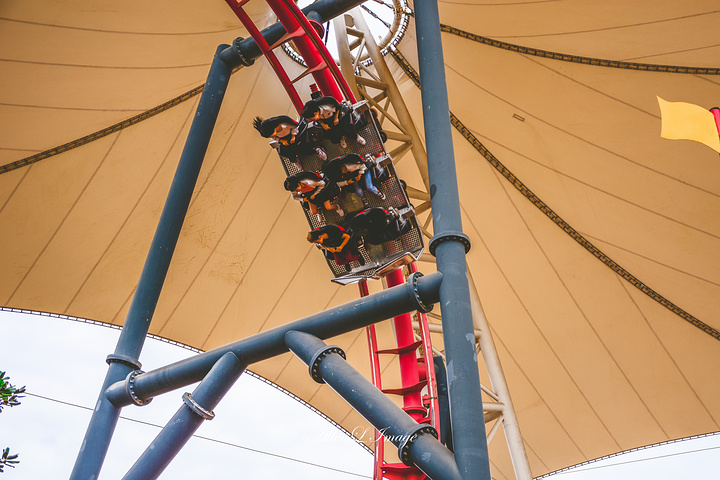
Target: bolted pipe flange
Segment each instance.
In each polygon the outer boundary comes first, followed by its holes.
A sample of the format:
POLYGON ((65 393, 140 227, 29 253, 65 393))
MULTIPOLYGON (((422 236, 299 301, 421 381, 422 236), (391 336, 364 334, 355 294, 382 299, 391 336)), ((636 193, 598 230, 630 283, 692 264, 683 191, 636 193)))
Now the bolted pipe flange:
POLYGON ((213 412, 208 410, 204 408, 196 402, 194 400, 189 392, 185 392, 182 397, 185 404, 191 410, 196 414, 205 420, 211 420, 216 416, 213 412))
POLYGON ((413 466, 415 465, 411 460, 409 454, 409 449, 412 444, 420 435, 430 433, 434 438, 438 439, 438 433, 434 427, 427 425, 418 425, 416 429, 409 434, 405 436, 405 438, 398 448, 400 458, 403 463, 408 466, 413 466))
POLYGON ((408 278, 408 282, 412 287, 412 292, 418 307, 417 310, 423 313, 430 313, 433 309, 433 305, 429 305, 424 304, 420 296, 417 284, 419 278, 423 276, 423 274, 419 272, 413 272, 408 278))
POLYGON ((140 370, 142 366, 140 362, 133 358, 129 356, 117 354, 109 354, 106 359, 106 363, 109 365, 113 363, 120 363, 130 367, 134 370, 140 370))
POLYGON ((446 232, 435 236, 430 240, 429 245, 429 252, 435 257, 435 251, 438 245, 445 242, 450 241, 457 241, 461 243, 465 248, 466 255, 470 251, 471 245, 470 240, 468 236, 461 232, 454 232, 446 232))
POLYGON ((242 65, 248 67, 254 64, 255 60, 247 57, 242 53, 241 48, 241 44, 244 39, 243 37, 239 37, 234 40, 231 48, 236 55, 239 59, 242 65))
POLYGON ((344 351, 338 347, 333 345, 328 345, 321 349, 314 355, 312 360, 309 365, 309 372, 311 376, 316 382, 321 384, 325 383, 320 373, 319 368, 320 364, 324 358, 330 354, 335 353, 340 355, 344 359, 346 359, 346 355, 344 351))
POLYGON ((137 369, 130 372, 126 378, 126 382, 125 386, 127 395, 129 396, 134 404, 138 406, 143 406, 149 404, 152 400, 152 398, 145 400, 137 396, 134 390, 135 377, 140 374, 145 373, 141 370, 137 369))

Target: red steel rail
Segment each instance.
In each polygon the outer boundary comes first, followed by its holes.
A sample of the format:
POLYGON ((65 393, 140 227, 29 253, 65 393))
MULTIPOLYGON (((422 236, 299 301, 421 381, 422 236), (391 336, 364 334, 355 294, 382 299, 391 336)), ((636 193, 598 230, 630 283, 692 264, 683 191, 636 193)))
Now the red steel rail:
POLYGON ((255 41, 263 54, 268 60, 298 112, 302 109, 303 103, 293 84, 307 75, 311 74, 323 95, 334 97, 337 101, 347 100, 351 103, 355 103, 355 97, 328 50, 318 34, 318 30, 322 32, 322 26, 307 19, 297 6, 292 0, 266 0, 287 32, 280 40, 273 45, 269 45, 243 7, 250 0, 225 0, 255 41), (292 39, 308 69, 295 78, 291 79, 273 52, 276 47, 292 39))
MULTIPOLYGON (((339 101, 346 100, 355 104, 355 98, 345 79, 318 34, 322 26, 310 22, 292 0, 266 0, 287 32, 275 45, 270 46, 242 7, 250 0, 225 0, 255 41, 263 54, 268 60, 298 112, 302 109, 303 103, 293 83, 311 73, 323 95, 332 96, 339 101), (291 39, 307 65, 307 70, 295 79, 291 79, 273 52, 274 48, 291 39)), ((371 378, 374 385, 386 394, 402 396, 404 410, 419 423, 427 423, 439 429, 438 401, 432 349, 427 319, 420 311, 416 315, 420 328, 420 340, 416 342, 411 313, 393 318, 397 348, 382 350, 378 349, 375 325, 366 327, 371 363, 371 378), (396 355, 400 366, 400 388, 383 388, 380 358, 384 354, 396 355), (418 358, 417 354, 419 347, 423 354, 418 358)), ((375 441, 374 479, 407 480, 421 480, 427 477, 417 468, 400 463, 385 463, 384 442, 381 432, 375 430, 375 441)), ((387 288, 406 283, 401 267, 386 276, 387 288)), ((368 295, 366 280, 359 281, 360 296, 368 295)), ((412 272, 417 271, 414 261, 408 268, 412 272)))

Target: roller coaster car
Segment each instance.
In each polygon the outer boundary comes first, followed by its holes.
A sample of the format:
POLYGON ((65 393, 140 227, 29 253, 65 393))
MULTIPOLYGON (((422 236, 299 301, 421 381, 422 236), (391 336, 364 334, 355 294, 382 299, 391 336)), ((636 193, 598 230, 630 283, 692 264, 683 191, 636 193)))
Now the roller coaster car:
POLYGON ((323 128, 314 121, 309 122, 304 134, 324 151, 326 160, 316 153, 306 154, 300 153, 294 158, 284 156, 279 144, 271 141, 271 145, 278 150, 286 175, 290 177, 302 171, 315 172, 325 177, 333 177, 342 191, 335 202, 343 214, 339 214, 337 209, 317 208, 317 214, 311 213, 305 201, 303 210, 312 231, 327 225, 338 225, 353 233, 359 255, 358 259, 338 264, 335 256, 324 252, 327 263, 333 274, 333 281, 342 284, 353 283, 365 278, 381 278, 397 268, 418 259, 424 248, 422 235, 402 182, 398 178, 391 158, 384 146, 385 135, 380 128, 374 113, 365 100, 351 106, 355 131, 362 141, 346 136, 344 142, 325 136, 323 128), (364 187, 357 170, 348 169, 351 174, 345 175, 356 180, 345 183, 338 173, 346 173, 338 165, 341 156, 346 160, 358 163, 357 157, 361 158, 371 176, 378 193, 364 187), (378 222, 380 209, 388 214, 387 221, 378 222))

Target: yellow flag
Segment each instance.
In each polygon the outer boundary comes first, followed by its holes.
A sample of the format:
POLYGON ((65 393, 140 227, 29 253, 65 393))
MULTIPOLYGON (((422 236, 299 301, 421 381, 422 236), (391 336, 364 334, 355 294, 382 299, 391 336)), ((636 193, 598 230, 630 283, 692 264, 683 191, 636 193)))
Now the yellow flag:
POLYGON ((706 145, 720 153, 720 138, 713 113, 700 106, 683 102, 669 102, 657 96, 661 112, 661 137, 668 139, 685 139, 697 141, 706 145))

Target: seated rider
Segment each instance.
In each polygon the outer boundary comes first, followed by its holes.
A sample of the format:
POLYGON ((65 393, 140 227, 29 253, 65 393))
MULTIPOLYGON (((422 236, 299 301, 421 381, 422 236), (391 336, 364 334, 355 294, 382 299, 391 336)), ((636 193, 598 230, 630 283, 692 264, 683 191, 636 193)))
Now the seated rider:
POLYGON ((261 117, 254 117, 253 126, 265 138, 269 138, 278 142, 278 150, 280 154, 286 157, 292 162, 299 166, 299 155, 306 155, 317 154, 323 161, 327 159, 327 155, 319 146, 320 139, 314 138, 308 127, 308 123, 302 118, 299 123, 287 115, 282 115, 263 120, 261 117))
POLYGON ((323 253, 328 260, 334 260, 337 265, 345 265, 347 270, 350 270, 349 262, 357 261, 363 266, 365 262, 363 256, 359 253, 357 242, 351 230, 338 225, 330 224, 318 228, 308 233, 307 240, 315 244, 318 248, 322 249, 323 253))
POLYGON ((323 96, 309 101, 305 104, 301 112, 301 116, 308 121, 313 121, 320 126, 324 130, 325 138, 329 139, 332 143, 340 144, 342 148, 347 148, 347 144, 346 137, 353 139, 360 145, 366 145, 366 140, 357 133, 365 124, 364 119, 349 106, 345 104, 340 103, 334 98, 330 96, 323 96))
POLYGON ((364 158, 357 154, 353 153, 343 155, 339 156, 329 161, 323 165, 323 171, 328 178, 340 187, 350 185, 359 196, 363 197, 364 190, 368 190, 381 199, 385 200, 385 195, 379 191, 374 182, 378 180, 379 174, 382 175, 382 169, 372 159, 364 158))
POLYGON ((310 171, 302 171, 286 178, 284 184, 284 188, 291 193, 292 198, 308 204, 311 213, 321 220, 321 216, 318 207, 323 207, 327 210, 336 210, 340 216, 344 216, 344 211, 335 202, 340 196, 340 188, 333 182, 329 181, 325 175, 310 171))
POLYGON ((380 207, 371 207, 358 212, 353 218, 351 222, 351 227, 355 233, 362 236, 367 243, 374 245, 379 245, 388 241, 394 240, 406 233, 412 228, 412 224, 406 219, 402 219, 398 213, 394 208, 387 209, 380 207))

